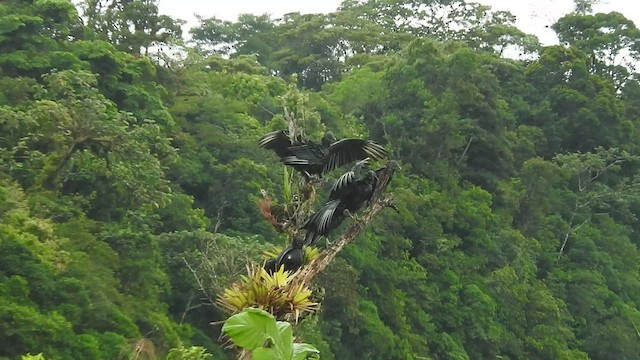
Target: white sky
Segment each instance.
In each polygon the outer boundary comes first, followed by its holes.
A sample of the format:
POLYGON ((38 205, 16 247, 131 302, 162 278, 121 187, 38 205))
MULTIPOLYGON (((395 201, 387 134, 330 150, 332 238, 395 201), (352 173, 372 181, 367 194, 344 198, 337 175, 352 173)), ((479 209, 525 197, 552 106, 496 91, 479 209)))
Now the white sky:
MULTIPOLYGON (((160 13, 188 21, 187 28, 196 25, 195 14, 207 17, 215 17, 226 20, 235 20, 239 14, 245 13, 260 14, 269 13, 275 18, 290 12, 313 13, 335 11, 342 0, 233 0, 229 1, 213 0, 159 0, 160 13)), ((554 32, 545 26, 550 26, 559 18, 573 9, 573 0, 475 0, 481 3, 489 5, 494 9, 511 11, 517 18, 516 26, 525 32, 537 35, 544 45, 552 44, 557 42, 554 32)), ((620 12, 640 26, 640 0, 601 0, 599 4, 594 7, 595 12, 606 12, 615 11, 620 12)))

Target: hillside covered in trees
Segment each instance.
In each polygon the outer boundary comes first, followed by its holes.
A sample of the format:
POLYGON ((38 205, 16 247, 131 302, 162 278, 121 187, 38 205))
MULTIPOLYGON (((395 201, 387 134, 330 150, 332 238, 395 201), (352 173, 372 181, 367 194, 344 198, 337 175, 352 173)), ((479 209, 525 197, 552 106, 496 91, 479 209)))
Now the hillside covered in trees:
POLYGON ((366 137, 384 145, 402 167, 389 186, 399 211, 385 211, 320 275, 315 293, 322 310, 295 325, 296 336, 320 349, 321 359, 640 359, 640 78, 634 68, 640 58, 640 30, 620 13, 592 13, 589 0, 576 0, 575 9, 552 25, 562 45, 542 47, 534 37, 515 28, 513 15, 461 0, 346 0, 331 14, 242 15, 234 23, 204 16, 185 42, 179 20, 158 14, 156 0, 83 0, 76 6, 68 0, 7 0, 0 2, 0 360, 41 353, 48 359, 165 359, 170 349, 202 345, 217 359, 235 358, 218 338, 224 313, 207 302, 194 273, 204 278, 213 297, 272 245, 286 242, 257 211, 262 189, 277 196, 283 192, 283 167, 273 154, 257 147, 262 134, 285 128, 287 115, 304 120, 307 134, 317 141, 328 128, 340 137, 366 137))

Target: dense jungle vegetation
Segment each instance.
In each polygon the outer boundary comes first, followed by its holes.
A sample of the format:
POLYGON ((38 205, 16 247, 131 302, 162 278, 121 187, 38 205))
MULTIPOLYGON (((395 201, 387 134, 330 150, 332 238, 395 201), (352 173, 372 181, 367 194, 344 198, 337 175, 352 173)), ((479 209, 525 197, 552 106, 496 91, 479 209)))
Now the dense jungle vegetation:
POLYGON ((218 340, 220 327, 209 324, 226 316, 206 302, 190 269, 204 261, 221 271, 209 290, 214 294, 252 256, 284 240, 261 218, 256 205, 262 188, 273 194, 281 193, 283 168, 274 155, 256 145, 262 134, 285 127, 285 109, 306 121, 308 133, 317 140, 327 128, 341 137, 368 137, 385 146, 402 167, 390 185, 400 212, 386 211, 331 264, 318 281, 322 310, 294 327, 296 335, 320 349, 322 359, 640 359, 640 80, 634 66, 640 58, 640 30, 621 13, 592 13, 591 1, 583 0, 553 25, 562 45, 541 47, 536 38, 515 28, 513 15, 461 0, 346 0, 331 14, 287 14, 278 19, 260 15, 242 15, 234 23, 204 16, 185 43, 180 21, 157 13, 157 0, 84 0, 76 6, 68 0, 5 0, 0 3, 0 359, 16 359, 29 352, 51 359, 164 359, 171 349, 199 345, 221 360, 235 357, 218 340))

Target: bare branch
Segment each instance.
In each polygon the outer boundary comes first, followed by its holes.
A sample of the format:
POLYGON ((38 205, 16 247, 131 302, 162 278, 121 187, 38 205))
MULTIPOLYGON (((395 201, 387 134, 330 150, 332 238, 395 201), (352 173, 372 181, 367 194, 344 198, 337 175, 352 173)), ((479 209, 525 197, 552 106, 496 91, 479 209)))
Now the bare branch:
MULTIPOLYGON (((268 113, 272 116, 276 116, 277 115, 265 107, 261 104, 258 103, 257 106, 258 106, 263 110, 268 113)), ((263 124, 266 125, 266 124, 267 123, 263 124)))
POLYGON ((589 222, 591 218, 589 217, 580 224, 576 226, 571 229, 571 233, 575 233, 578 230, 584 225, 588 222, 589 222))
POLYGON ((197 273, 185 258, 184 257, 182 258, 184 262, 193 275, 201 290, 209 302, 213 305, 215 305, 215 301, 213 299, 208 293, 203 283, 197 273))
POLYGON ((344 247, 355 239, 375 217, 384 207, 393 207, 393 196, 388 194, 381 200, 377 201, 370 206, 360 218, 360 219, 349 227, 347 229, 341 237, 334 241, 333 245, 319 254, 312 262, 303 268, 293 283, 299 284, 301 283, 308 284, 312 282, 316 275, 323 271, 333 259, 344 247))
POLYGON ((228 202, 226 201, 224 201, 222 205, 218 208, 216 219, 216 223, 213 230, 213 233, 217 233, 219 229, 222 224, 222 217, 224 212, 224 208, 228 206, 228 202))
POLYGON ((581 192, 585 190, 586 188, 586 186, 583 187, 582 183, 581 176, 580 172, 577 173, 578 181, 578 190, 581 192))
POLYGON ((181 318, 179 323, 181 324, 183 323, 186 316, 189 311, 196 309, 202 306, 202 304, 200 303, 195 305, 191 305, 193 300, 195 297, 195 293, 191 292, 189 299, 181 316, 181 318))
POLYGON ((475 136, 471 135, 462 154, 461 153, 460 157, 456 163, 458 166, 460 163, 464 158, 475 136))
POLYGON ((575 212, 572 216, 569 224, 570 228, 565 234, 564 239, 558 254, 557 260, 558 262, 563 254, 563 253, 569 238, 571 234, 575 233, 578 230, 588 222, 589 222, 591 218, 589 217, 586 219, 580 224, 574 227, 572 225, 575 214, 575 212))

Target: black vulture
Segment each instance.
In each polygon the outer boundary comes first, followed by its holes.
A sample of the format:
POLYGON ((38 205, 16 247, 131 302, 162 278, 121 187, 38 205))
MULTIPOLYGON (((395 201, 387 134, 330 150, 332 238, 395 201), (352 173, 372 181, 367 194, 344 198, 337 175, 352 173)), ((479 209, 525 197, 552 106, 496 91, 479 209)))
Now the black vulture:
POLYGON ((295 271, 299 269, 303 264, 304 260, 304 252, 302 248, 294 245, 286 248, 279 254, 277 258, 267 260, 264 267, 266 271, 270 274, 272 274, 283 266, 285 271, 295 271))
POLYGON ((348 172, 338 178, 332 186, 328 201, 312 216, 303 224, 302 228, 307 230, 304 241, 304 245, 312 245, 320 238, 339 226, 348 216, 354 217, 356 213, 365 203, 369 204, 377 188, 383 188, 387 186, 394 171, 400 167, 396 161, 392 161, 374 171, 368 170, 363 173, 363 169, 369 164, 369 158, 357 162, 348 172), (392 170, 385 173, 388 168, 392 170))
POLYGON ((347 216, 353 216, 364 204, 370 200, 375 190, 377 182, 377 175, 376 171, 367 171, 363 176, 361 173, 363 169, 368 163, 370 159, 366 158, 363 160, 359 161, 347 172, 338 178, 332 186, 328 201, 313 215, 305 222, 301 228, 308 230, 304 240, 304 245, 312 245, 319 238, 326 235, 341 224, 347 216))
POLYGON ((375 170, 376 178, 376 188, 380 188, 385 189, 392 179, 393 174, 396 170, 401 169, 401 167, 396 160, 391 160, 385 165, 375 170))
POLYGON ((372 159, 382 159, 388 153, 384 147, 370 140, 350 138, 337 140, 331 131, 327 131, 319 144, 309 141, 305 143, 298 137, 295 142, 291 141, 288 131, 282 130, 266 134, 260 141, 260 146, 274 151, 281 159, 284 164, 293 167, 304 175, 307 180, 312 175, 320 176, 334 169, 368 157, 372 159))

